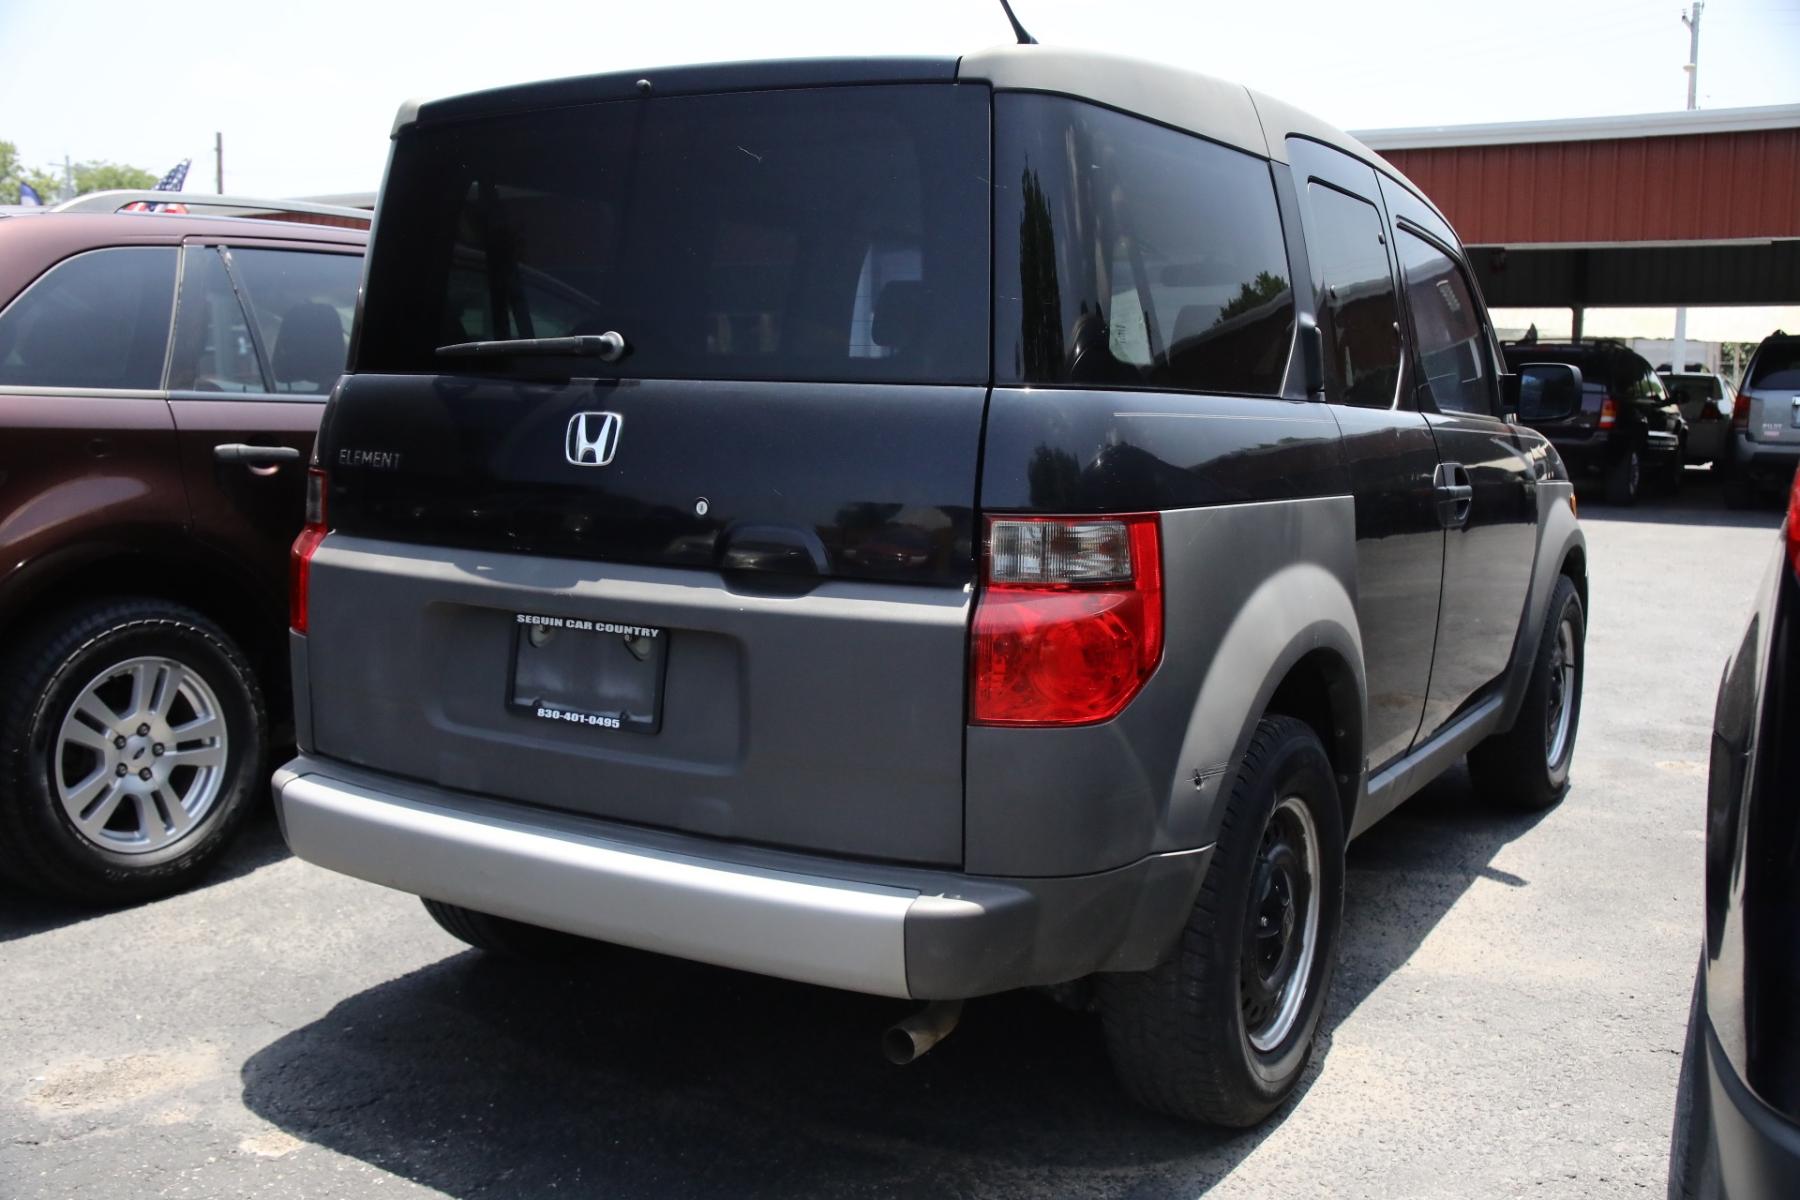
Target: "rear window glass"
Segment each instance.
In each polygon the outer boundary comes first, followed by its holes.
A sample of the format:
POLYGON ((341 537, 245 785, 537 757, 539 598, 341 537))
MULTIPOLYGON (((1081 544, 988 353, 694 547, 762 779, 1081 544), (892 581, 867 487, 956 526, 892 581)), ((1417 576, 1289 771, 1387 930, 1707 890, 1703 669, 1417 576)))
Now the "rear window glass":
POLYGON ((1717 399, 1721 397, 1720 381, 1714 376, 1693 374, 1672 374, 1660 372, 1657 374, 1671 394, 1679 392, 1692 399, 1717 399))
POLYGON ((356 370, 400 373, 621 374, 634 377, 974 383, 987 375, 988 92, 974 86, 916 85, 806 89, 607 102, 411 130, 400 135, 372 254, 356 370), (435 348, 459 342, 600 334, 620 333, 631 350, 614 369, 591 358, 446 359, 435 348))
POLYGON ((66 260, 49 270, 0 315, 0 385, 102 389, 154 390, 161 387, 173 303, 177 250, 172 247, 119 247, 88 252, 66 260))
POLYGON ((1767 343, 1760 348, 1750 366, 1745 387, 1753 389, 1785 389, 1800 390, 1800 339, 1792 341, 1767 343))
POLYGON ((1251 155, 1079 101, 1037 94, 1002 94, 995 97, 996 143, 995 369, 998 382, 1276 394, 1281 390, 1292 339, 1294 302, 1277 204, 1268 165, 1251 155))

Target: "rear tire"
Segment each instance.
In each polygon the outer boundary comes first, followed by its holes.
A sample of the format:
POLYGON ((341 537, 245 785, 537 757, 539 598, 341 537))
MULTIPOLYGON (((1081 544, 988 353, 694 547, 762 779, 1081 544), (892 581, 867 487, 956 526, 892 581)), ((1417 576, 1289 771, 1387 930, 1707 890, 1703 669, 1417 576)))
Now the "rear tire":
POLYGON ((1660 479, 1661 491, 1668 496, 1676 496, 1680 494, 1685 483, 1686 471, 1686 451, 1684 443, 1671 462, 1664 467, 1660 479))
POLYGON ((33 891, 91 903, 127 903, 167 894, 188 885, 217 859, 266 785, 267 714, 257 678, 243 653, 218 626, 193 609, 156 599, 109 599, 83 604, 28 631, 0 667, 0 874, 33 891))
POLYGON ((1728 509, 1743 510, 1751 508, 1757 501, 1756 491, 1749 480, 1739 473, 1728 471, 1722 485, 1723 499, 1728 509))
POLYGON ((564 960, 599 944, 573 935, 423 897, 421 901, 427 912, 444 931, 475 949, 512 958, 534 961, 564 960))
POLYGON ((1570 578, 1561 576, 1554 589, 1525 695, 1512 729, 1481 741, 1467 756, 1476 793, 1490 803, 1533 812, 1543 811, 1558 804, 1566 793, 1579 723, 1581 693, 1585 670, 1585 621, 1580 599, 1570 578))
POLYGON ((1176 1117, 1236 1128, 1258 1124, 1293 1093, 1310 1059, 1335 964, 1344 881, 1342 812, 1331 764, 1311 727, 1288 716, 1260 721, 1225 809, 1214 855, 1187 924, 1168 958, 1150 971, 1100 975, 1097 993, 1109 1055, 1123 1087, 1142 1105, 1176 1117))
POLYGON ((1628 449, 1622 457, 1607 471, 1605 486, 1606 499, 1609 504, 1624 506, 1635 505, 1641 493, 1643 473, 1641 451, 1635 446, 1628 449))

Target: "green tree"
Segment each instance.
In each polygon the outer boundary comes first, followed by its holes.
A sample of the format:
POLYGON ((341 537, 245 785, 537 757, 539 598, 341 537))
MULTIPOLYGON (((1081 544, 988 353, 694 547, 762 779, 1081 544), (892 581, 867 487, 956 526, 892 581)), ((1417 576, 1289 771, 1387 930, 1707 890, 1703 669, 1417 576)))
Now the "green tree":
MULTIPOLYGON (((0 139, 0 204, 17 204, 21 198, 20 183, 29 184, 47 204, 53 202, 63 193, 64 181, 62 173, 52 169, 29 169, 24 166, 13 143, 0 139)), ((160 177, 138 167, 95 160, 74 164, 71 171, 76 195, 102 190, 154 188, 160 177)))
POLYGON ((19 181, 23 174, 16 147, 13 143, 0 139, 0 204, 13 204, 19 201, 19 181))
POLYGON ((161 177, 141 168, 102 161, 89 161, 75 164, 73 170, 76 194, 80 195, 95 191, 127 189, 153 189, 161 177))
POLYGON ((1277 298, 1287 291, 1288 285, 1286 278, 1263 270, 1257 274, 1253 281, 1241 283, 1239 294, 1223 307, 1214 325, 1223 324, 1236 317, 1253 310, 1277 298))

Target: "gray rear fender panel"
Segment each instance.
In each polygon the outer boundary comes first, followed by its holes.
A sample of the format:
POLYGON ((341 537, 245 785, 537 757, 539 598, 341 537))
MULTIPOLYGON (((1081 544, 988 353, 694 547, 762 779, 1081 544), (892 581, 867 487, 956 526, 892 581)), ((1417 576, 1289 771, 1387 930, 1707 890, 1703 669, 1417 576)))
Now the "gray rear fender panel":
POLYGON ((1358 723, 1367 700, 1355 603, 1355 511, 1349 495, 1164 511, 1161 515, 1164 559, 1165 650, 1159 669, 1124 713, 1108 723, 1074 729, 969 728, 965 868, 969 873, 1019 876, 1074 875, 1111 869, 1153 854, 1211 845, 1238 765, 1265 707, 1289 669, 1315 650, 1333 654, 1354 680, 1358 723))

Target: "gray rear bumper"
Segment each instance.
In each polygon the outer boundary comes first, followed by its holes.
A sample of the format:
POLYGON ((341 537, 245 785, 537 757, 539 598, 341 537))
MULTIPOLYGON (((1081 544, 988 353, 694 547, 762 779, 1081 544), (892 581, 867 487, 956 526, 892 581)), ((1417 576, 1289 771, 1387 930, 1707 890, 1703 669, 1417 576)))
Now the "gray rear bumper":
POLYGON ((1734 467, 1741 472, 1776 476, 1791 472, 1800 464, 1800 439, 1790 442, 1766 442, 1752 441, 1740 435, 1732 436, 1730 456, 1734 467))
POLYGON ((1211 849, 1156 855, 1110 872, 1052 879, 981 878, 768 851, 612 824, 438 789, 304 756, 276 773, 273 790, 284 835, 295 856, 335 871, 414 894, 592 938, 733 968, 877 995, 931 999, 960 997, 1073 979, 1094 971, 1146 969, 1174 942, 1200 881, 1211 849))

